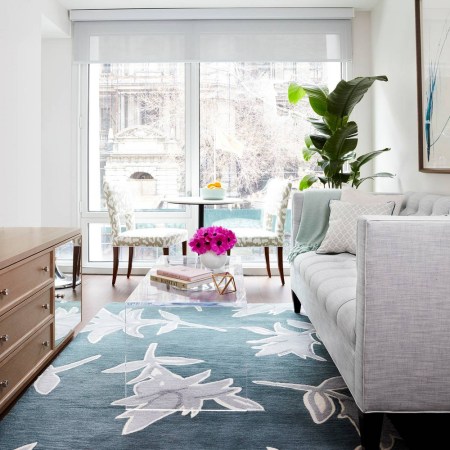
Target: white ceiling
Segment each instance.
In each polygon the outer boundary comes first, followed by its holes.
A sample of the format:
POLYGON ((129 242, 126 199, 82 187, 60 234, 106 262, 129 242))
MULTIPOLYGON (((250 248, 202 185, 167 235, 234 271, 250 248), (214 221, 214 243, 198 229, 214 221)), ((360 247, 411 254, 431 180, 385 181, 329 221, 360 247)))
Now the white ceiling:
POLYGON ((58 0, 63 6, 69 10, 74 9, 122 9, 145 8, 200 8, 243 7, 344 7, 353 7, 360 10, 370 10, 380 0, 187 0, 88 0, 58 0))

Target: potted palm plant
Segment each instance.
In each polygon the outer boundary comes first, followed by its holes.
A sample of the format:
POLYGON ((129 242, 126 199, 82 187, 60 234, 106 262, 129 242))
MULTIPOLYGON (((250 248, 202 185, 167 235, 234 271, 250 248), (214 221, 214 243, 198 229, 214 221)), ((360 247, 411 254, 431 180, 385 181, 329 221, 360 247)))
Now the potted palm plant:
POLYGON ((359 77, 349 81, 341 80, 331 94, 325 86, 302 85, 295 83, 291 83, 288 90, 288 96, 290 103, 295 104, 307 95, 311 108, 318 117, 306 119, 314 127, 315 133, 304 136, 305 146, 302 151, 303 157, 307 162, 315 154, 319 155, 318 164, 324 175, 308 174, 300 181, 299 190, 305 190, 319 180, 325 187, 340 188, 345 182, 356 188, 365 180, 380 177, 394 177, 391 173, 383 172, 377 173, 367 177, 361 178, 361 167, 383 152, 388 152, 389 148, 374 151, 357 156, 355 151, 358 141, 358 127, 356 122, 348 120, 356 104, 357 104, 376 80, 383 81, 388 81, 387 76, 376 76, 372 77, 359 77))

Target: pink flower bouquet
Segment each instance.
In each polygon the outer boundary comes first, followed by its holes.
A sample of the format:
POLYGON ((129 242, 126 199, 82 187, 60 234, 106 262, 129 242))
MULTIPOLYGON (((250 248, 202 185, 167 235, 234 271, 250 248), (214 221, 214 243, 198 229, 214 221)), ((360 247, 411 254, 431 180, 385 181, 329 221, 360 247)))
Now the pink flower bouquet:
POLYGON ((225 253, 233 247, 237 241, 235 234, 231 230, 218 226, 207 227, 198 229, 192 238, 189 242, 189 245, 192 251, 200 255, 205 253, 211 251, 218 255, 221 255, 225 253))

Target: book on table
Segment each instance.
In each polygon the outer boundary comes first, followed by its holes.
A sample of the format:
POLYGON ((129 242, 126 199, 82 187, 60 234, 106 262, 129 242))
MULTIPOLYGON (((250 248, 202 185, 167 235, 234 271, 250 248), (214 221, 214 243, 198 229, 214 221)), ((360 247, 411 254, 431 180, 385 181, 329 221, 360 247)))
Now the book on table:
POLYGON ((150 275, 150 280, 155 282, 162 283, 172 286, 176 288, 186 290, 206 284, 213 282, 211 273, 207 274, 206 273, 202 279, 197 279, 194 281, 188 281, 162 275, 157 273, 150 275))
POLYGON ((157 276, 161 276, 179 280, 186 282, 191 282, 200 281, 211 277, 212 271, 208 269, 195 268, 182 265, 175 265, 173 266, 165 267, 157 269, 156 274, 157 276))

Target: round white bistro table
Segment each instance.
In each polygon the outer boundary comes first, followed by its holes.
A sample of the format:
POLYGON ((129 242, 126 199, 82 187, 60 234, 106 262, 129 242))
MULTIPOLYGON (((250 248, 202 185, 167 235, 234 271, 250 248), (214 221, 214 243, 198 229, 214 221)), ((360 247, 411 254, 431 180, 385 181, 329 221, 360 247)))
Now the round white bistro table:
POLYGON ((204 226, 204 209, 205 205, 220 205, 239 204, 243 202, 243 200, 238 198, 225 198, 222 200, 206 200, 200 197, 172 197, 163 199, 168 203, 190 205, 198 205, 198 227, 201 228, 204 226))

